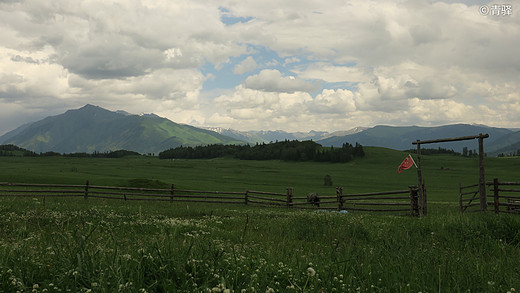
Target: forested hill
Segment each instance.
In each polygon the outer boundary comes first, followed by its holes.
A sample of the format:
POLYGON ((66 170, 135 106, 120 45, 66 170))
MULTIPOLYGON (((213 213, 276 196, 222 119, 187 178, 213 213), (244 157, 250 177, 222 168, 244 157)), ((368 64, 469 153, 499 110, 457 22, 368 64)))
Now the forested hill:
POLYGON ((354 146, 348 143, 343 144, 342 148, 325 148, 313 141, 291 141, 287 140, 281 142, 257 144, 253 146, 247 145, 219 145, 215 144, 206 146, 188 147, 181 146, 164 151, 159 154, 159 157, 163 159, 205 159, 228 156, 231 156, 238 159, 253 160, 275 160, 298 161, 348 162, 355 157, 360 157, 364 156, 363 147, 358 143, 354 146))

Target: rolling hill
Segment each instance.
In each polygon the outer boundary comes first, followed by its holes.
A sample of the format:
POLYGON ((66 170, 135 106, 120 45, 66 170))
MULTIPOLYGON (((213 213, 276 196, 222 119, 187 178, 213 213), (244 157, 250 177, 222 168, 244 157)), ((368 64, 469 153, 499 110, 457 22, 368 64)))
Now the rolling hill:
POLYGON ((182 145, 225 144, 244 143, 238 140, 210 131, 186 125, 179 124, 153 114, 143 115, 132 115, 122 111, 114 112, 92 105, 86 105, 79 109, 71 110, 56 116, 52 116, 30 124, 26 124, 0 137, 0 144, 13 144, 26 149, 37 152, 44 152, 51 151, 63 153, 86 152, 91 153, 95 151, 100 152, 123 149, 144 153, 156 153, 166 149, 182 145))
MULTIPOLYGON (((399 150, 403 150, 415 148, 412 142, 418 140, 424 140, 467 136, 476 135, 480 133, 486 133, 491 136, 484 140, 485 152, 489 155, 495 155, 501 152, 516 152, 517 148, 516 144, 520 143, 520 132, 515 132, 511 130, 503 128, 497 128, 480 125, 456 124, 436 127, 424 127, 412 126, 408 127, 376 126, 353 134, 342 136, 336 136, 316 141, 324 146, 340 146, 344 143, 349 143, 353 144, 357 142, 365 146, 376 146, 389 148, 399 150)), ((470 150, 478 149, 478 142, 470 140, 464 141, 423 145, 424 148, 436 148, 440 147, 461 152, 465 146, 470 150)))

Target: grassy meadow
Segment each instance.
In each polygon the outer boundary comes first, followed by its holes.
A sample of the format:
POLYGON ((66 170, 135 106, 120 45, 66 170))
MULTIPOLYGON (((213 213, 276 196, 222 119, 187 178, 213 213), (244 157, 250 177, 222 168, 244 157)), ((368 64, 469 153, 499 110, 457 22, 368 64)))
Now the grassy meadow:
MULTIPOLYGON (((47 198, 44 205, 41 198, 0 198, 0 292, 458 292, 512 292, 520 288, 520 216, 471 213, 462 215, 458 214, 458 182, 466 185, 478 183, 478 159, 439 155, 423 156, 423 174, 428 190, 429 216, 422 218, 361 213, 346 214, 281 208, 267 208, 233 205, 109 201, 100 199, 64 198, 47 198)), ((416 182, 416 173, 412 168, 398 175, 395 170, 407 153, 379 148, 365 148, 366 157, 342 164, 306 162, 244 161, 223 158, 210 160, 161 160, 150 157, 131 157, 116 159, 51 157, 45 158, 0 157, 0 182, 83 184, 88 179, 92 185, 146 185, 152 187, 168 186, 173 183, 179 188, 230 191, 254 190, 284 192, 286 187, 294 187, 295 196, 317 191, 320 195, 335 195, 334 186, 343 186, 344 193, 386 191, 406 188, 416 182), (323 181, 326 174, 332 177, 333 187, 324 186, 323 181)), ((497 177, 504 181, 520 181, 520 158, 485 158, 487 180, 497 177)))

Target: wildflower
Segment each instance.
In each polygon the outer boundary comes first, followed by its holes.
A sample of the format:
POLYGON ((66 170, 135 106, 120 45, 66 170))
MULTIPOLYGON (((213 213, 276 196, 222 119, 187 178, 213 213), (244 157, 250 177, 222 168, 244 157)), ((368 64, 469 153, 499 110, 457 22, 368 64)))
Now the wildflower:
POLYGON ((39 285, 38 284, 34 284, 33 287, 33 289, 38 289, 39 287, 39 285))
POLYGON ((488 285, 492 286, 496 284, 495 283, 494 281, 488 281, 488 285))
POLYGON ((313 275, 314 277, 316 273, 315 271, 312 267, 309 267, 307 270, 307 274, 312 277, 313 275))
POLYGON ((267 287, 266 292, 267 293, 275 293, 274 289, 269 287, 267 287))

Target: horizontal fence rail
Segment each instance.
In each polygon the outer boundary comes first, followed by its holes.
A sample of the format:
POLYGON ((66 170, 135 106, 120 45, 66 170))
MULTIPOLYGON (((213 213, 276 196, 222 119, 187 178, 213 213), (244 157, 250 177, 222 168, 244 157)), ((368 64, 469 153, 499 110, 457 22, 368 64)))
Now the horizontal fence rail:
MULTIPOLYGON (((487 195, 487 207, 493 207, 495 213, 513 213, 520 214, 520 182, 502 182, 496 178, 491 182, 485 182, 486 189, 492 193, 487 195)), ((459 198, 460 212, 476 212, 481 211, 479 199, 479 184, 475 184, 463 186, 459 182, 459 198), (473 208, 475 207, 480 207, 477 209, 473 208)))
POLYGON ((315 193, 311 193, 304 196, 294 196, 294 188, 287 188, 285 193, 246 190, 242 192, 190 190, 186 189, 177 189, 173 183, 170 188, 149 188, 105 186, 90 185, 87 180, 84 185, 46 184, 12 183, 0 182, 0 196, 29 197, 43 197, 44 202, 46 197, 82 197, 86 200, 92 198, 132 201, 160 201, 179 202, 236 204, 307 209, 340 210, 353 211, 382 212, 405 212, 415 216, 419 216, 418 199, 418 190, 416 186, 411 186, 405 190, 368 193, 343 194, 343 187, 336 187, 336 195, 319 195, 315 193))

